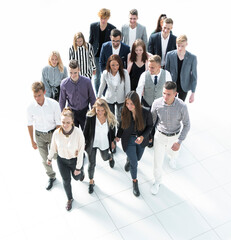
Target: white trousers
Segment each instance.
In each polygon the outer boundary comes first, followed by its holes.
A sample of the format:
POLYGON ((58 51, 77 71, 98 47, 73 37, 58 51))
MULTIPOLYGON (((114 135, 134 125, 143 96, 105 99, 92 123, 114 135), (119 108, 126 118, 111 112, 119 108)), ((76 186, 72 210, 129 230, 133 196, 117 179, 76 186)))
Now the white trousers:
POLYGON ((160 183, 161 181, 162 171, 163 163, 165 156, 166 153, 170 159, 175 159, 177 156, 179 151, 174 151, 171 149, 173 144, 178 141, 179 134, 176 134, 178 135, 168 137, 156 130, 156 132, 154 138, 154 167, 153 169, 155 181, 156 183, 160 183))

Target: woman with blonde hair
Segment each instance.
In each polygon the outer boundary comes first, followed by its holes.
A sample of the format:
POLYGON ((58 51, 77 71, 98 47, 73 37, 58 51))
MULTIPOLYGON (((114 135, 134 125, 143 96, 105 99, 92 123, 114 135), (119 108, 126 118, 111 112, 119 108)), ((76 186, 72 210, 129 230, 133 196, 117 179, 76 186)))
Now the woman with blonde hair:
POLYGON ((81 32, 79 32, 74 35, 73 44, 73 45, 69 50, 69 60, 77 60, 79 65, 80 75, 85 76, 91 79, 92 75, 96 73, 96 67, 95 63, 94 54, 93 48, 91 44, 86 42, 84 36, 81 32))
POLYGON ((127 94, 122 111, 121 120, 116 139, 117 143, 122 138, 122 147, 127 156, 127 161, 125 165, 125 171, 130 171, 133 182, 133 194, 138 197, 140 194, 138 186, 137 173, 138 162, 141 158, 143 154, 145 148, 149 142, 149 135, 153 125, 152 116, 150 110, 142 106, 139 99, 139 95, 134 91, 132 91, 127 94))
POLYGON ((88 154, 89 163, 88 168, 89 180, 90 178, 89 187, 89 194, 93 193, 94 189, 94 174, 96 163, 96 156, 97 148, 100 152, 101 156, 104 161, 109 160, 109 164, 112 169, 115 163, 112 155, 112 151, 115 147, 113 140, 114 140, 115 136, 115 129, 117 122, 107 103, 104 99, 96 99, 96 101, 91 110, 87 114, 87 116, 83 133, 85 137, 86 141, 85 149, 88 154))
POLYGON ((50 55, 49 54, 48 63, 49 65, 43 68, 42 73, 42 82, 44 83, 46 92, 45 95, 58 101, 59 101, 60 85, 61 81, 66 78, 68 77, 67 70, 65 66, 64 66, 60 56, 59 52, 55 51, 52 51, 50 55))
POLYGON ((127 70, 130 76, 131 88, 131 90, 136 90, 140 76, 144 71, 148 70, 148 60, 151 55, 152 57, 152 54, 151 54, 146 51, 146 47, 144 41, 140 39, 138 39, 133 43, 131 53, 128 54, 128 61, 127 59, 128 65, 127 70))
POLYGON ((57 162, 59 170, 63 180, 63 184, 68 200, 66 207, 67 211, 71 210, 72 206, 73 198, 71 184, 71 175, 76 180, 83 181, 84 177, 83 166, 83 161, 84 147, 85 143, 84 136, 81 129, 74 126, 74 116, 72 110, 68 107, 64 108, 61 114, 61 124, 60 128, 56 129, 54 133, 53 133, 50 150, 47 159, 47 164, 51 166, 51 160, 56 153, 58 154, 57 158, 57 162))

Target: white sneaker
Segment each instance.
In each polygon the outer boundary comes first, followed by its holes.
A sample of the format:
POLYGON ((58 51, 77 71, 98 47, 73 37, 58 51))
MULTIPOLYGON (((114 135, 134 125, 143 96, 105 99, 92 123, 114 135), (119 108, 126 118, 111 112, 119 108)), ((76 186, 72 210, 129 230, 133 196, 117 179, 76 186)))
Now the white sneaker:
POLYGON ((170 168, 174 169, 178 168, 176 166, 176 160, 174 159, 170 159, 169 164, 170 168))
POLYGON ((155 195, 158 193, 160 185, 159 183, 154 183, 152 187, 151 188, 151 192, 154 196, 155 195))

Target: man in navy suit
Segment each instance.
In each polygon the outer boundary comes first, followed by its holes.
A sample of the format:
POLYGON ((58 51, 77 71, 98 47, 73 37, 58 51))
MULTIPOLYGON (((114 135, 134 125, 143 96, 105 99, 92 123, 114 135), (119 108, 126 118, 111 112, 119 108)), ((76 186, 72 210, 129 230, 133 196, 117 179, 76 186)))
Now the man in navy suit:
POLYGON ((123 63, 124 68, 126 69, 127 67, 127 56, 130 52, 130 47, 127 45, 121 42, 122 36, 121 32, 117 29, 113 29, 111 32, 111 37, 110 35, 111 40, 103 44, 101 49, 99 63, 100 61, 101 72, 103 72, 105 70, 107 61, 109 57, 113 54, 115 54, 119 55, 123 63))
POLYGON ((100 71, 99 59, 101 48, 103 43, 110 41, 110 36, 111 30, 116 28, 115 26, 107 22, 110 17, 110 10, 108 9, 102 8, 98 13, 99 19, 100 17, 100 22, 96 22, 91 24, 90 26, 90 30, 89 43, 93 46, 95 58, 96 68, 96 75, 94 75, 94 80, 96 95, 98 91, 100 85, 101 69, 100 71))
POLYGON ((171 51, 176 49, 176 36, 174 36, 171 32, 171 31, 173 27, 173 20, 170 18, 165 18, 164 21, 161 32, 155 33, 150 36, 148 44, 148 52, 154 55, 158 55, 160 56, 162 60, 161 63, 161 67, 164 68, 165 68, 165 59, 167 52, 171 51))
POLYGON ((172 77, 172 81, 176 82, 177 84, 177 89, 178 97, 184 101, 185 101, 187 94, 187 92, 191 90, 191 94, 189 98, 189 102, 192 103, 194 100, 194 96, 196 88, 197 82, 197 60, 196 56, 187 51, 186 50, 187 43, 187 39, 186 35, 182 35, 177 38, 176 42, 177 46, 177 50, 174 50, 167 53, 166 60, 166 68, 170 73, 172 77))

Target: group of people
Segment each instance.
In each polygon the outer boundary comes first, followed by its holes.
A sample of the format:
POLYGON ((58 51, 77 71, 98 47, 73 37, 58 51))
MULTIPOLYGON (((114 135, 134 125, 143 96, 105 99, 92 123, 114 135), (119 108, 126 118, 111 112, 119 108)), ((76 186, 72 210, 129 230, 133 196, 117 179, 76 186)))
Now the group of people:
POLYGON ((88 157, 88 171, 89 183, 88 192, 93 194, 95 185, 94 176, 96 161, 96 154, 98 149, 104 161, 109 161, 109 165, 112 169, 115 164, 114 156, 117 144, 121 140, 122 148, 127 156, 124 167, 125 171, 130 171, 133 185, 133 193, 136 197, 140 195, 138 184, 137 173, 138 162, 142 157, 146 146, 150 147, 154 146, 154 154, 153 169, 155 181, 151 188, 151 194, 158 194, 161 181, 163 160, 166 152, 170 159, 169 163, 172 168, 176 168, 176 157, 182 142, 186 137, 190 127, 189 115, 185 101, 188 91, 192 91, 188 101, 193 103, 197 81, 197 61, 196 56, 186 51, 187 41, 186 35, 181 35, 177 37, 172 34, 173 20, 164 14, 159 17, 156 29, 147 41, 146 27, 138 23, 138 10, 132 9, 129 13, 129 24, 123 25, 121 31, 108 22, 110 15, 110 10, 102 8, 98 14, 100 21, 90 25, 89 43, 85 41, 83 34, 79 32, 74 35, 73 44, 69 51, 69 78, 67 68, 63 65, 59 52, 53 51, 50 55, 48 61, 49 65, 42 69, 42 81, 32 83, 32 90, 35 101, 28 106, 28 129, 33 149, 38 148, 49 179, 47 190, 51 189, 56 178, 56 174, 52 167, 52 159, 57 159, 57 164, 63 180, 63 185, 68 199, 66 209, 71 211, 73 199, 71 184, 71 174, 75 180, 84 181, 84 167, 85 151, 88 157))

